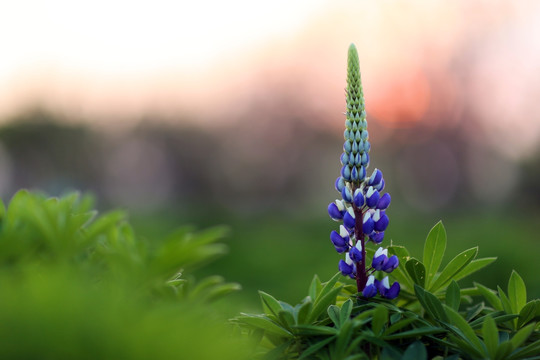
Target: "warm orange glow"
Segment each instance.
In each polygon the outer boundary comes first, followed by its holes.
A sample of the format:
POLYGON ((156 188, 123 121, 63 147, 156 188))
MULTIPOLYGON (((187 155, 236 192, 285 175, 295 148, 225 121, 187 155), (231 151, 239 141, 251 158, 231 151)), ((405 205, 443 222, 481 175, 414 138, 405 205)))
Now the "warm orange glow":
POLYGON ((366 96, 366 101, 372 116, 383 122, 386 126, 395 128, 412 126, 417 122, 422 119, 428 108, 430 101, 430 88, 428 80, 424 73, 419 68, 412 71, 391 72, 381 79, 372 93, 366 96))

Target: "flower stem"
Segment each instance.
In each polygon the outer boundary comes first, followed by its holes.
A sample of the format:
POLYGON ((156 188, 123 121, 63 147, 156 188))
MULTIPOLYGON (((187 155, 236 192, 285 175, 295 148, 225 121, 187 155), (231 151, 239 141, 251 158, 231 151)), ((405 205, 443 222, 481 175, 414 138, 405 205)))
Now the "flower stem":
POLYGON ((355 215, 355 227, 354 231, 356 240, 361 242, 362 252, 362 260, 356 263, 356 269, 357 269, 355 277, 356 279, 358 293, 364 290, 367 280, 366 265, 366 259, 365 242, 363 230, 363 217, 364 215, 362 210, 353 204, 353 207, 355 215))

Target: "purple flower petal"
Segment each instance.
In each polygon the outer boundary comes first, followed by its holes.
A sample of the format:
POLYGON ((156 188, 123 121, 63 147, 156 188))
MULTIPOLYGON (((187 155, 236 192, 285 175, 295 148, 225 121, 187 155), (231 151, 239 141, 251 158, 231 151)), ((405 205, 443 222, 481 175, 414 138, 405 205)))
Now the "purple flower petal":
POLYGON ((381 209, 382 210, 386 209, 390 205, 391 199, 390 194, 388 193, 384 193, 380 198, 376 206, 377 209, 381 209))
POLYGON ((328 213, 333 220, 338 221, 342 220, 343 219, 343 215, 342 213, 334 202, 333 202, 328 205, 328 213))

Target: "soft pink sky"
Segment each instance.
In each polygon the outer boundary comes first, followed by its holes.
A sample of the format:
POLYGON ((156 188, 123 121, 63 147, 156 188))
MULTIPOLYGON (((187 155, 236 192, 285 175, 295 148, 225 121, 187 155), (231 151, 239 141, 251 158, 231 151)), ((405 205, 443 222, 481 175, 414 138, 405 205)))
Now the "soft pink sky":
POLYGON ((540 138, 540 106, 537 101, 540 88, 540 2, 531 1, 344 1, 316 0, 257 2, 244 0, 226 1, 94 1, 90 2, 59 0, 42 1, 23 0, 0 4, 0 117, 5 117, 36 105, 95 121, 129 122, 151 112, 172 118, 182 113, 200 122, 228 121, 246 109, 241 106, 254 98, 278 94, 302 94, 307 105, 323 113, 329 122, 341 127, 340 115, 343 110, 345 78, 345 60, 348 44, 355 42, 359 50, 368 112, 391 129, 423 121, 425 114, 444 114, 445 124, 433 120, 425 126, 457 126, 464 110, 483 120, 482 136, 496 144, 506 139, 500 150, 510 157, 520 157, 536 147, 540 138))

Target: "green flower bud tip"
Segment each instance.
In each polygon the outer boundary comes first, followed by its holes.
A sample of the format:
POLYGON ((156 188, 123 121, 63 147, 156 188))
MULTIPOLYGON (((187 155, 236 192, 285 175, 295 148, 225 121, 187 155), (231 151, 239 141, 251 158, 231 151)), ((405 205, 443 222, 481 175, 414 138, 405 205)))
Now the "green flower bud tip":
POLYGON ((359 61, 358 53, 354 44, 351 44, 349 48, 348 55, 347 84, 347 95, 346 99, 347 103, 347 118, 352 122, 360 123, 362 128, 365 128, 364 124, 365 116, 365 105, 363 95, 363 90, 361 84, 359 61))

